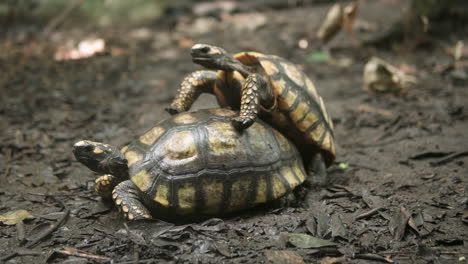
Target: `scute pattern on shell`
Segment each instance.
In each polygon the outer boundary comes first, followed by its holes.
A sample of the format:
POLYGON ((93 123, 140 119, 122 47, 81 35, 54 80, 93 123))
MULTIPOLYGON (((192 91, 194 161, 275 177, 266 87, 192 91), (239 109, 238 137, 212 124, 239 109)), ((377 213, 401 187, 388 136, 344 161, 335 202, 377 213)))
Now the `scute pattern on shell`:
POLYGON ((307 147, 313 151, 321 150, 324 154, 325 160, 328 165, 332 163, 335 157, 335 149, 333 125, 322 99, 312 82, 303 72, 297 69, 297 66, 280 57, 253 52, 242 52, 233 56, 243 63, 252 67, 261 68, 270 82, 277 99, 279 113, 272 113, 270 123, 284 134, 290 136, 298 146, 316 146, 311 148, 307 147))
POLYGON ((295 146, 281 134, 261 121, 255 123, 249 128, 241 133, 232 126, 231 119, 237 112, 225 109, 207 109, 176 115, 160 123, 127 147, 126 153, 132 153, 132 163, 129 169, 132 182, 143 192, 146 198, 160 208, 170 210, 177 215, 184 215, 200 212, 208 214, 233 211, 250 207, 263 202, 279 198, 300 184, 305 180, 305 173, 301 158, 295 146))

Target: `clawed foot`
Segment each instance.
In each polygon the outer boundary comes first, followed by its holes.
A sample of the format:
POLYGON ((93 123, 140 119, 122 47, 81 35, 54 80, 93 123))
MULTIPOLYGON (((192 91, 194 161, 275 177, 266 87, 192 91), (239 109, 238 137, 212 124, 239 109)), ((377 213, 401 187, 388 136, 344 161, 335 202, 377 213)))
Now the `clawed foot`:
POLYGON ((117 179, 112 175, 107 174, 99 177, 95 180, 95 191, 106 201, 110 201, 111 199, 112 191, 114 188, 118 183, 117 179))
POLYGON ((251 126, 254 122, 254 119, 249 118, 235 117, 231 120, 233 126, 238 130, 242 130, 246 129, 251 126))

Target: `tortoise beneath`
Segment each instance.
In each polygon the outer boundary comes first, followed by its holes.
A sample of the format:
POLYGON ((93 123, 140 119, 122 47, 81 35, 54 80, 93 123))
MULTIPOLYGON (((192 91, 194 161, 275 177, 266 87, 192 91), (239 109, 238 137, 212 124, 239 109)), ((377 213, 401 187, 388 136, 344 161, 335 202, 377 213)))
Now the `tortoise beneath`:
POLYGON ((103 175, 96 180, 96 191, 105 199, 111 199, 128 220, 149 219, 156 217, 166 219, 173 219, 178 217, 219 215, 248 208, 280 198, 305 181, 306 176, 302 161, 296 147, 279 132, 262 122, 257 122, 241 133, 232 126, 231 119, 238 113, 225 109, 208 109, 195 112, 176 115, 159 123, 138 139, 121 149, 107 144, 83 140, 74 145, 73 152, 77 160, 92 170, 103 175))
POLYGON ((208 69, 191 73, 185 78, 172 103, 166 110, 173 115, 188 110, 201 93, 211 93, 215 95, 220 106, 240 111, 239 115, 232 118, 233 125, 240 130, 245 129, 252 125, 259 114, 261 119, 271 125, 292 140, 296 145, 301 153, 308 174, 315 176, 310 178, 315 184, 324 185, 328 182, 326 168, 332 164, 335 158, 335 148, 333 128, 333 124, 328 114, 324 103, 311 80, 293 64, 280 57, 254 52, 242 52, 232 56, 222 48, 203 44, 196 44, 191 49, 192 61, 208 69))

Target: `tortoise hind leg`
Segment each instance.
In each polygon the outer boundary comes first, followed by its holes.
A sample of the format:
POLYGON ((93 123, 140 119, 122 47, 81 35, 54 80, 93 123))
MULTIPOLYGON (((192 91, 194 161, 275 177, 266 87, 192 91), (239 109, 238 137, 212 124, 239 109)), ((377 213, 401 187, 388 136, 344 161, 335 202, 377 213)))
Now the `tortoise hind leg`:
POLYGON ((213 71, 208 71, 197 71, 193 72, 184 78, 180 88, 179 88, 173 101, 170 106, 165 109, 165 110, 172 115, 189 110, 191 106, 201 93, 213 93, 213 89, 217 78, 217 73, 213 71))
POLYGON ((137 188, 129 179, 120 183, 116 186, 112 192, 112 197, 115 204, 118 208, 124 215, 127 220, 132 220, 153 219, 149 211, 142 203, 138 194, 140 192, 137 188))
POLYGON ((307 207, 311 207, 314 202, 314 197, 312 196, 316 193, 312 190, 314 189, 326 186, 329 182, 327 170, 324 160, 323 156, 320 154, 315 154, 310 160, 307 167, 307 178, 305 182, 304 188, 300 188, 302 193, 301 197, 304 198, 307 207))
POLYGON ((241 106, 239 116, 232 119, 233 126, 240 130, 246 129, 252 125, 258 115, 259 109, 261 105, 267 105, 268 107, 274 105, 275 98, 273 94, 273 90, 266 80, 259 74, 254 73, 249 75, 246 79, 242 87, 241 106))
POLYGON ((326 186, 329 182, 327 170, 327 168, 323 157, 322 154, 318 153, 312 157, 307 165, 307 181, 309 185, 313 186, 317 186, 321 187, 326 186))

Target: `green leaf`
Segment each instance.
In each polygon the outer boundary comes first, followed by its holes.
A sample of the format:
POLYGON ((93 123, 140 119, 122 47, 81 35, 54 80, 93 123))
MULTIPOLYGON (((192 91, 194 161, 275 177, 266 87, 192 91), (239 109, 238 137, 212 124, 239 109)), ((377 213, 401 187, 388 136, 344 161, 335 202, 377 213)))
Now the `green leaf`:
POLYGON ((0 222, 1 222, 6 225, 14 225, 19 222, 27 218, 33 217, 32 216, 28 211, 21 209, 20 210, 16 210, 4 213, 5 214, 0 215, 0 222))
POLYGON ((460 256, 458 260, 461 261, 465 261, 466 260, 465 256, 460 256))
POLYGON ((349 168, 349 164, 347 162, 343 162, 339 164, 339 167, 344 170, 349 168))
POLYGON ((329 52, 319 51, 315 51, 317 52, 310 53, 307 58, 308 60, 313 61, 323 62, 328 61, 331 59, 330 53, 329 52))
POLYGON ((335 246, 339 245, 335 243, 330 241, 317 238, 306 234, 298 233, 291 233, 289 234, 288 235, 288 242, 297 247, 306 249, 311 248, 318 248, 330 246, 335 246))

